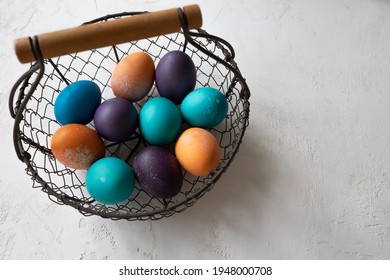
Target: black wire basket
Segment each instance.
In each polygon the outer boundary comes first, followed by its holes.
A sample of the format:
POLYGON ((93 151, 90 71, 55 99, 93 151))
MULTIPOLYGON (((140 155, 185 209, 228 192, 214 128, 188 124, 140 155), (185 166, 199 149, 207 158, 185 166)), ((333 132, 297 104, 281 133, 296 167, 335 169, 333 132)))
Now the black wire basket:
MULTIPOLYGON (((26 171, 33 181, 33 187, 43 190, 54 203, 72 206, 85 216, 98 215, 104 218, 135 220, 155 220, 181 212, 191 206, 206 193, 211 190, 220 177, 228 168, 238 151, 248 124, 250 91, 234 60, 235 54, 230 44, 222 39, 211 35, 201 28, 189 31, 185 12, 180 7, 177 11, 182 29, 177 33, 149 38, 62 56, 45 60, 42 55, 37 37, 30 38, 36 60, 25 74, 21 76, 12 89, 9 103, 11 116, 15 119, 13 136, 16 153, 19 159, 26 164, 26 171), (127 54, 138 51, 147 52, 153 59, 156 65, 164 54, 173 50, 185 51, 192 59, 197 69, 197 87, 211 87, 217 89, 226 95, 229 105, 228 114, 223 123, 209 130, 219 141, 221 156, 219 166, 206 177, 195 177, 183 171, 184 177, 183 186, 179 194, 170 199, 164 200, 150 196, 137 184, 131 197, 121 204, 107 205, 96 202, 88 193, 85 186, 85 171, 76 170, 65 167, 55 159, 50 149, 50 143, 53 133, 61 126, 54 117, 54 103, 60 91, 67 85, 78 80, 91 80, 98 84, 102 92, 103 100, 114 97, 110 85, 111 73, 117 63, 127 54)), ((119 157, 131 163, 133 156, 146 145, 138 130, 129 141, 118 143, 106 142, 106 156, 119 157)), ((116 20, 120 18, 136 16, 141 13, 120 13, 99 18, 83 24, 94 24, 99 22, 116 20)), ((142 100, 134 104, 139 110, 148 99, 158 94, 154 85, 148 95, 142 100)), ((93 122, 88 125, 93 127, 93 122)), ((182 130, 186 128, 184 123, 182 130)))

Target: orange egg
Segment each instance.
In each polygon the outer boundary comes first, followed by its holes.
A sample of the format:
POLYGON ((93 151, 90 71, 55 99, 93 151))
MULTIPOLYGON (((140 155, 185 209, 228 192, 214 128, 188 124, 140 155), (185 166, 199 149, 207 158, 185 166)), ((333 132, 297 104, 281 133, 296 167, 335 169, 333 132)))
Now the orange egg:
POLYGON ((128 55, 117 64, 113 72, 111 81, 112 89, 116 97, 124 98, 132 102, 135 102, 142 99, 150 90, 154 82, 155 68, 154 63, 150 55, 144 52, 137 52, 128 55))
POLYGON ((56 131, 52 137, 51 142, 51 150, 56 159, 63 164, 68 167, 76 169, 87 169, 97 160, 105 156, 105 148, 103 140, 100 137, 94 130, 84 125, 78 124, 69 124, 64 126, 63 126, 56 131))
POLYGON ((197 176, 205 176, 218 166, 220 158, 220 148, 217 139, 208 131, 201 128, 194 127, 186 130, 181 134, 176 143, 175 148, 176 157, 184 169, 190 173, 197 176))

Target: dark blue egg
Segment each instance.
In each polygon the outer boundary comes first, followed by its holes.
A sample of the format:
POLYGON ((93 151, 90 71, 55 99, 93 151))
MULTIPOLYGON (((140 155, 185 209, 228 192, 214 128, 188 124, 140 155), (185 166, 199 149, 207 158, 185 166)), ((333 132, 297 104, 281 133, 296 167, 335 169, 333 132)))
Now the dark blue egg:
POLYGON ((195 88, 196 80, 196 68, 190 56, 181 51, 171 51, 163 56, 156 67, 155 80, 157 89, 160 95, 161 96, 169 99, 176 104, 180 104, 186 95, 195 88))
POLYGON ((128 140, 136 130, 138 123, 138 115, 137 111, 131 102, 125 99, 121 98, 112 98, 103 102, 97 109, 95 113, 94 120, 95 128, 99 135, 107 140, 115 142, 122 142, 128 140))
POLYGON ((101 91, 97 84, 91 81, 85 80, 80 80, 69 85, 62 90, 56 100, 54 106, 54 113, 58 122, 63 125, 74 123, 81 124, 88 124, 93 119, 95 111, 101 102, 101 91))
POLYGON ((157 198, 168 199, 178 194, 182 187, 183 179, 181 167, 176 157, 167 150, 161 147, 149 146, 140 151, 135 157, 132 164, 137 181, 138 181, 143 189, 149 194, 157 198))

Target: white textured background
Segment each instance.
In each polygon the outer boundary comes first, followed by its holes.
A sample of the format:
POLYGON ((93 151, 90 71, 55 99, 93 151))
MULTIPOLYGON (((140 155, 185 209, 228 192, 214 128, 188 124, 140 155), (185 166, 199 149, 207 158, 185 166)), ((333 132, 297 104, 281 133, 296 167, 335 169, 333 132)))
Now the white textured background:
POLYGON ((186 1, 74 0, 54 1, 50 0, 30 1, 0 0, 0 255, 0 259, 256 259, 390 259, 390 0, 336 0, 186 1), (204 21, 204 29, 229 41, 236 50, 238 64, 252 91, 250 124, 239 153, 232 165, 212 191, 183 213, 155 222, 134 222, 105 220, 98 217, 84 217, 72 208, 53 204, 42 191, 31 188, 31 181, 25 173, 23 164, 17 160, 12 143, 12 122, 7 107, 9 91, 14 82, 28 67, 18 62, 12 48, 13 39, 73 26, 105 14, 125 11, 154 10, 176 7, 196 2, 200 4, 204 21))

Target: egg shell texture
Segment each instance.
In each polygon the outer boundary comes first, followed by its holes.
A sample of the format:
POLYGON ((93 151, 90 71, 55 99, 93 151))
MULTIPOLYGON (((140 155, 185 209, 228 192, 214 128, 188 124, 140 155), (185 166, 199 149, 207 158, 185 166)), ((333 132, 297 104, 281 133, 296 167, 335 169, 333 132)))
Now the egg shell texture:
POLYGON ((206 176, 214 169, 218 166, 220 159, 220 150, 218 142, 214 135, 213 135, 208 131, 201 128, 194 127, 186 130, 181 134, 176 143, 175 150, 176 157, 183 168, 190 173, 196 176, 206 176))
POLYGON ((137 111, 131 102, 125 99, 121 98, 112 98, 103 102, 97 109, 95 113, 94 122, 97 131, 99 135, 106 139, 110 141, 116 142, 120 142, 128 140, 132 135, 135 131, 138 125, 138 115, 137 111))
POLYGON ((205 128, 212 128, 216 126, 222 122, 226 117, 228 110, 228 103, 226 97, 219 91, 213 88, 204 87, 196 89, 189 93, 184 99, 180 107, 180 110, 183 118, 186 122, 192 126, 200 127, 205 128))
POLYGON ((93 119, 95 111, 101 102, 101 92, 99 86, 94 82, 86 80, 80 80, 69 85, 62 90, 56 99, 54 106, 54 113, 57 120, 60 124, 64 125, 72 123, 87 124, 93 119))
POLYGON ((155 68, 153 60, 150 55, 144 52, 137 52, 128 55, 119 62, 114 69, 111 80, 112 89, 116 97, 124 98, 132 102, 138 101, 145 97, 152 87, 154 82, 155 68))
POLYGON ((193 90, 196 84, 196 68, 190 56, 182 51, 171 51, 163 56, 156 67, 156 78, 155 76, 157 90, 161 96, 169 99, 176 104, 180 104, 186 95, 193 90))
POLYGON ((140 121, 139 123, 141 132, 146 141, 150 144, 160 146, 168 145, 175 141, 180 132, 182 121, 180 111, 175 104, 168 99, 161 97, 155 97, 148 100, 143 106, 140 111, 140 121))
POLYGON ((106 204, 114 204, 119 203, 127 199, 133 192, 135 185, 135 179, 133 170, 131 166, 121 159, 112 157, 106 157, 108 158, 103 158, 97 161, 88 169, 86 177, 86 187, 90 195, 97 201, 106 204))
POLYGON ((105 156, 105 148, 104 143, 97 133, 92 129, 84 125, 78 124, 68 124, 58 129, 53 135, 51 141, 51 150, 56 159, 63 164, 68 167, 76 169, 87 169, 97 160, 105 156))
POLYGON ((181 167, 174 155, 164 148, 155 146, 148 146, 140 151, 135 157, 133 161, 133 167, 137 180, 146 192, 155 197, 166 199, 175 196, 181 189, 183 181, 181 167))

